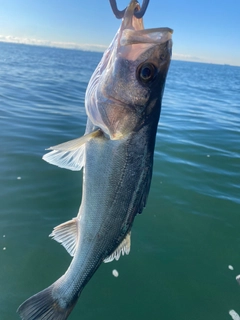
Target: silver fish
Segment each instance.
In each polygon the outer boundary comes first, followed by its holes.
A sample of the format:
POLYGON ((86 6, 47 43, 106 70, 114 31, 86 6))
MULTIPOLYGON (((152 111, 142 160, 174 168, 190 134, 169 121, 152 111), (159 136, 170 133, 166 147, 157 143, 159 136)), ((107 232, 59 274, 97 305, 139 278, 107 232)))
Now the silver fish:
POLYGON ((46 154, 43 159, 57 166, 73 170, 80 170, 83 166, 83 189, 81 205, 77 217, 54 228, 51 236, 65 247, 73 258, 69 267, 65 274, 46 289, 29 298, 18 308, 18 312, 22 319, 29 320, 39 319, 50 320, 60 320, 67 319, 83 289, 103 261, 108 262, 114 259, 118 260, 121 254, 128 254, 130 250, 130 234, 135 216, 141 212, 146 204, 151 182, 156 132, 160 114, 163 91, 171 57, 172 39, 172 29, 166 28, 144 29, 142 19, 137 19, 134 15, 135 9, 139 9, 138 1, 132 0, 126 10, 119 30, 101 60, 90 80, 86 93, 85 105, 88 118, 85 135, 80 138, 50 148, 51 152, 46 154))

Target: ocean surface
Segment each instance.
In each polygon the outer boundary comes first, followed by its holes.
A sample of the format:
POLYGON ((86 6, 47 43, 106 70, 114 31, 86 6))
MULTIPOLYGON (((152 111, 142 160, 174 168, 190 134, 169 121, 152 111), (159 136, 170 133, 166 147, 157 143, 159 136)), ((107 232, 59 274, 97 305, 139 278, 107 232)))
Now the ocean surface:
MULTIPOLYGON (((240 287, 236 279, 240 272, 240 68, 231 66, 172 61, 166 84, 161 116, 157 134, 153 178, 147 206, 141 215, 136 217, 132 232, 132 243, 130 255, 121 257, 119 261, 102 265, 87 285, 69 319, 74 320, 129 320, 230 320, 240 313, 240 287), (112 275, 114 268, 119 272, 118 278, 112 275)), ((13 44, 0 43, 0 271, 0 320, 19 320, 16 310, 25 299, 50 285, 65 272, 72 259, 63 247, 48 237, 54 227, 76 216, 81 201, 82 173, 64 170, 44 162, 41 158, 47 147, 84 135, 86 116, 84 106, 84 96, 89 79, 101 57, 100 53, 13 44)))

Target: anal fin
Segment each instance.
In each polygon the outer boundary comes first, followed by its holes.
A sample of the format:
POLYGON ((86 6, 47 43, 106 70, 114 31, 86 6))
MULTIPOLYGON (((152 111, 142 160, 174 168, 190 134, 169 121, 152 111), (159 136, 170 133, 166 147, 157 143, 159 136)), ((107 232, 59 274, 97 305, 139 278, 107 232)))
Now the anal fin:
POLYGON ((131 232, 129 232, 124 239, 113 253, 105 259, 104 260, 105 264, 106 263, 113 261, 114 259, 118 261, 122 253, 123 256, 124 254, 128 255, 130 252, 131 240, 130 235, 131 237, 131 232))
POLYGON ((66 222, 59 225, 54 228, 52 232, 49 236, 51 237, 62 245, 67 251, 71 256, 74 256, 76 250, 76 246, 78 238, 78 222, 77 218, 73 218, 72 220, 66 222))

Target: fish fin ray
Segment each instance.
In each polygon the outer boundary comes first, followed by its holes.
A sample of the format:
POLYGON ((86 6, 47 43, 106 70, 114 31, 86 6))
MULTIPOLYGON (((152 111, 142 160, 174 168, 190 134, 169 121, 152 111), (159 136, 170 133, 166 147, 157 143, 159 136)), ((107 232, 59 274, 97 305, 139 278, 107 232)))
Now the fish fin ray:
POLYGON ((83 145, 78 149, 71 151, 66 151, 54 150, 46 154, 42 157, 43 160, 51 164, 58 166, 58 167, 68 169, 74 171, 80 171, 85 164, 85 155, 84 157, 85 151, 85 146, 83 145))
POLYGON ((123 256, 124 254, 128 255, 130 253, 131 239, 131 233, 130 231, 127 235, 117 248, 111 255, 104 259, 104 262, 107 263, 113 261, 114 259, 118 261, 122 253, 123 256))
POLYGON ((76 250, 76 246, 78 238, 78 222, 77 218, 73 218, 72 220, 66 222, 59 225, 54 228, 52 232, 49 236, 51 237, 62 245, 73 258, 74 255, 76 250))
POLYGON ((53 298, 52 292, 54 284, 42 291, 34 295, 22 303, 17 310, 17 312, 20 316, 22 320, 37 320, 35 319, 44 320, 62 320, 66 319, 71 312, 75 304, 75 302, 71 305, 66 305, 66 308, 61 308, 57 300, 53 298))
POLYGON ((79 138, 71 140, 67 142, 48 148, 47 150, 52 150, 52 151, 44 155, 42 159, 49 163, 57 166, 63 168, 68 169, 74 171, 80 171, 85 164, 85 144, 92 139, 102 134, 102 130, 98 129, 94 131, 79 138))
POLYGON ((102 134, 102 133, 101 129, 97 129, 81 137, 71 140, 49 148, 46 150, 50 150, 69 151, 73 151, 77 149, 78 149, 87 142, 98 136, 102 134))
POLYGON ((44 320, 64 320, 68 317, 76 303, 76 300, 70 305, 66 304, 64 308, 61 307, 56 299, 53 298, 52 292, 54 285, 53 283, 51 286, 39 292, 22 303, 17 310, 17 312, 20 316, 22 320, 37 320, 35 319, 44 320))

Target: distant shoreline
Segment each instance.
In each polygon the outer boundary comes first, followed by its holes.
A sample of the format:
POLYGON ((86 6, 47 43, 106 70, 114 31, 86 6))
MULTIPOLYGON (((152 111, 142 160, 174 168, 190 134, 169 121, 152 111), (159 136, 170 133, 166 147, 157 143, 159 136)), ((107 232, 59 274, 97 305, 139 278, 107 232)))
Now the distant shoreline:
MULTIPOLYGON (((28 43, 17 41, 5 41, 0 39, 0 43, 11 44, 30 46, 42 47, 51 48, 61 49, 72 50, 77 50, 87 52, 93 52, 103 54, 104 52, 107 48, 107 46, 99 45, 93 45, 89 44, 85 45, 80 45, 72 43, 60 43, 56 42, 38 41, 32 43, 28 43)), ((174 57, 174 53, 172 59, 172 60, 177 61, 195 63, 197 63, 215 65, 219 65, 227 67, 240 67, 240 66, 227 63, 217 63, 213 62, 201 61, 197 59, 182 59, 178 57, 174 57)), ((178 56, 178 54, 175 55, 178 56)))

